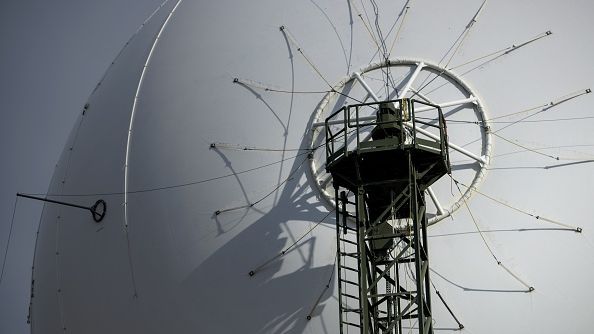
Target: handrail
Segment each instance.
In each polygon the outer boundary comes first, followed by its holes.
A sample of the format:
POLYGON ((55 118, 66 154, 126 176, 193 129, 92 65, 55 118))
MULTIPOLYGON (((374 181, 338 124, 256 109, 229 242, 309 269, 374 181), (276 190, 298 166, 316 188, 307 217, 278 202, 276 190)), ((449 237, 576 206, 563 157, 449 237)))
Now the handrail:
POLYGON ((407 131, 400 131, 399 135, 400 145, 402 149, 406 146, 417 147, 417 123, 434 128, 439 129, 439 148, 442 156, 449 167, 449 157, 447 137, 447 129, 444 115, 439 105, 437 105, 413 99, 397 99, 377 102, 360 103, 341 107, 326 118, 325 122, 326 138, 326 159, 327 165, 342 156, 347 156, 351 153, 349 150, 349 144, 354 146, 358 152, 361 148, 361 143, 368 140, 371 134, 361 140, 361 128, 372 126, 377 126, 389 124, 393 124, 395 128, 408 129, 411 141, 407 142, 407 131), (398 103, 400 110, 408 110, 409 116, 408 121, 403 118, 403 113, 397 113, 397 117, 393 120, 381 121, 377 118, 375 121, 369 120, 367 115, 363 121, 360 116, 361 108, 372 106, 378 106, 383 103, 398 103), (437 113, 437 124, 427 122, 415 119, 415 109, 416 103, 436 109, 437 113), (355 133, 354 138, 350 137, 353 132, 348 129, 353 129, 355 133), (335 129, 341 122, 343 127, 335 129), (339 142, 339 138, 343 138, 342 143, 339 142), (351 114, 354 107, 354 115, 351 114), (342 115, 342 119, 338 118, 342 115))

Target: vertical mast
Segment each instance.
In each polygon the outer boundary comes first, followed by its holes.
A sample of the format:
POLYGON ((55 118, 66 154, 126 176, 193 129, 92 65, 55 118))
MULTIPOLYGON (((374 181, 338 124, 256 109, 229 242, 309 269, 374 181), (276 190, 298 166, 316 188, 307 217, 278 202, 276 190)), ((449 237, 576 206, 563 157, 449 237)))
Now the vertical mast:
POLYGON ((417 138, 414 116, 414 104, 423 102, 406 99, 346 106, 333 114, 326 120, 327 171, 333 175, 337 217, 339 318, 341 332, 378 333, 402 333, 404 320, 415 320, 415 326, 421 334, 433 333, 430 294, 430 288, 426 227, 427 222, 424 192, 431 184, 450 171, 445 126, 440 107, 433 105, 427 105, 436 108, 439 121, 433 131, 439 131, 438 140, 417 138), (374 108, 378 109, 376 121, 361 122, 358 117, 360 108, 374 108), (337 123, 343 124, 337 127, 328 125, 337 123))

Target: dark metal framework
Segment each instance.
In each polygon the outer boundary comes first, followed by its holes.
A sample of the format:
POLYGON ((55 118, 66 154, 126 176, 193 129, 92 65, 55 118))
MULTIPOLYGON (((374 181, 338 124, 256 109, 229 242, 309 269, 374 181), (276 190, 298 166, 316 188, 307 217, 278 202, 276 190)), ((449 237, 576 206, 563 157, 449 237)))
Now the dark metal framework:
POLYGON ((445 122, 440 108, 420 101, 401 99, 390 101, 353 105, 342 108, 326 119, 326 145, 327 171, 332 174, 335 191, 337 233, 338 281, 340 332, 381 333, 403 333, 403 322, 410 319, 421 334, 433 333, 426 229, 427 222, 424 192, 428 186, 450 171, 445 122), (416 121, 414 115, 415 102, 433 106, 437 112, 436 124, 416 121), (438 130, 440 140, 418 138, 415 129, 419 122, 438 130), (359 112, 363 107, 376 109, 377 120, 360 122, 359 112))

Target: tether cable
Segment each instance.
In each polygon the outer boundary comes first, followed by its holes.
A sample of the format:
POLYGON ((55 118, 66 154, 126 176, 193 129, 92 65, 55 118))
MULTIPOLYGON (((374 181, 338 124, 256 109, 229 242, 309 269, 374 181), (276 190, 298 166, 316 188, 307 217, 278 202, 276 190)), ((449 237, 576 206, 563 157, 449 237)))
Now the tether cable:
MULTIPOLYGON (((537 220, 543 221, 564 227, 575 231, 579 233, 582 233, 582 228, 562 223, 552 219, 544 217, 540 215, 534 214, 514 206, 500 199, 495 198, 480 191, 473 187, 472 186, 472 191, 477 193, 482 196, 495 202, 508 208, 531 217, 537 220)), ((452 179, 456 186, 461 185, 467 188, 471 188, 469 186, 453 178, 452 179)))
POLYGON ((358 16, 362 22, 372 41, 373 41, 377 48, 378 51, 380 48, 379 44, 376 39, 370 28, 371 25, 365 6, 361 0, 361 3, 362 7, 368 22, 366 22, 354 1, 349 0, 351 4, 352 4, 356 11, 358 16), (368 25, 369 22, 369 27, 368 25))
POLYGON ((253 276, 259 271, 266 266, 276 260, 284 256, 288 252, 292 249, 302 240, 316 228, 324 222, 326 218, 327 218, 336 210, 334 209, 327 213, 324 217, 313 226, 305 233, 290 245, 279 253, 271 258, 267 260, 249 272, 249 276, 253 276))
MULTIPOLYGON (((586 94, 590 94, 592 92, 590 88, 584 90, 580 90, 567 94, 548 103, 537 106, 516 112, 511 113, 489 119, 488 121, 516 115, 540 109, 542 109, 527 115, 516 121, 514 121, 498 129, 493 130, 489 129, 490 133, 495 133, 500 132, 516 124, 523 122, 528 119, 540 113, 547 111, 573 99, 574 99, 586 94)), ((469 142, 463 145, 463 148, 471 144, 480 140, 480 138, 469 142)))
POLYGON ((410 9, 410 2, 412 2, 412 0, 409 0, 405 5, 405 11, 403 14, 402 18, 395 34, 395 36, 391 46, 390 49, 389 53, 391 54, 392 51, 400 35, 401 30, 404 24, 408 13, 410 9))
MULTIPOLYGON (((446 63, 443 67, 447 68, 469 35, 472 28, 477 21, 484 8, 486 4, 487 0, 484 0, 479 8, 475 14, 467 25, 463 31, 455 41, 448 51, 443 56, 438 65, 440 65, 446 59, 449 54, 450 56, 446 63)), ((419 93, 434 81, 440 77, 445 73, 445 69, 439 72, 438 75, 434 76, 429 82, 425 83, 431 74, 429 73, 425 79, 421 84, 419 89, 416 89, 419 93)), ((418 94, 414 92, 413 97, 418 94)))
POLYGON ((11 221, 7 238, 7 241, 5 249, 5 253, 3 258, 2 269, 0 273, 0 285, 1 285, 3 278, 4 273, 5 271, 5 267, 11 239, 12 235, 13 227, 14 223, 14 219, 18 201, 18 196, 15 196, 15 200, 13 208, 11 221))
POLYGON ((552 32, 549 30, 534 37, 528 40, 517 45, 512 43, 512 45, 490 53, 486 55, 475 58, 458 65, 449 68, 449 70, 453 70, 470 64, 489 57, 499 55, 465 72, 464 75, 484 65, 488 62, 490 62, 500 57, 520 48, 536 41, 542 38, 552 35, 552 32))
POLYGON ((276 88, 266 84, 252 80, 239 78, 237 77, 233 79, 233 83, 246 85, 252 88, 259 89, 269 92, 283 93, 292 94, 325 94, 331 92, 330 90, 310 91, 288 90, 289 89, 276 88))
MULTIPOLYGON (((131 194, 152 192, 186 187, 209 182, 233 176, 247 173, 268 167, 278 164, 285 161, 292 160, 301 156, 310 154, 310 152, 303 152, 287 158, 241 171, 227 174, 215 177, 178 184, 166 186, 134 190, 129 190, 128 193, 131 194)), ((38 194, 27 193, 27 195, 36 195, 55 196, 57 197, 62 196, 66 197, 73 196, 78 196, 82 197, 87 196, 99 196, 122 195, 125 193, 121 191, 119 192, 89 193, 73 194, 50 194, 36 193, 38 194)))
MULTIPOLYGON (((530 285, 513 272, 498 259, 493 250, 487 241, 474 216, 465 198, 462 196, 463 201, 478 232, 484 244, 496 262, 498 266, 502 268, 517 281, 523 285, 527 288, 526 292, 530 292, 534 291, 534 287, 530 285)), ((455 184, 460 194, 463 195, 463 194, 458 184, 458 182, 454 181, 454 185, 455 184)))
POLYGON ((316 308, 321 300, 321 299, 326 292, 330 287, 330 285, 333 279, 337 261, 338 253, 336 252, 333 265, 331 271, 330 277, 329 277, 328 281, 317 298, 305 319, 309 320, 307 321, 311 320, 312 316, 313 313, 316 308))
POLYGON ((297 49, 297 50, 303 57, 310 66, 323 81, 332 89, 333 89, 333 87, 326 78, 322 75, 321 71, 317 68, 305 53, 296 40, 285 25, 279 27, 280 31, 284 33, 287 37, 287 38, 297 49))
MULTIPOLYGON (((539 40, 545 37, 552 35, 552 31, 547 31, 529 40, 518 45, 513 45, 507 48, 502 49, 491 53, 466 62, 463 64, 451 68, 448 70, 452 70, 461 67, 479 60, 493 56, 499 53, 500 54, 479 64, 459 74, 460 77, 464 76, 476 70, 481 68, 486 65, 519 49, 523 47, 539 40)), ((428 94, 433 93, 447 84, 448 83, 443 83, 426 93, 428 94)))
POLYGON ((435 285, 431 279, 430 282, 436 293, 439 298, 450 314, 457 323, 459 327, 460 330, 464 328, 464 326, 458 319, 453 312, 449 306, 446 302, 442 295, 435 285))
POLYGON ((309 58, 305 53, 296 40, 292 35, 287 27, 283 25, 283 26, 279 27, 282 33, 286 36, 288 41, 293 45, 306 61, 313 70, 329 87, 331 92, 338 94, 358 102, 359 103, 363 103, 363 102, 346 94, 337 91, 329 82, 324 76, 318 68, 309 58))
POLYGON ((253 207, 258 204, 271 195, 276 191, 283 185, 293 178, 293 176, 296 172, 300 170, 303 165, 309 159, 307 156, 299 165, 299 166, 289 173, 289 175, 272 190, 255 202, 240 206, 224 209, 218 210, 213 213, 218 216, 222 213, 236 210, 244 208, 249 208, 253 207))
POLYGON ((516 142, 506 138, 500 135, 495 132, 492 132, 493 135, 511 144, 521 148, 527 151, 543 156, 553 159, 558 161, 561 160, 559 156, 555 156, 544 153, 527 147, 516 142))
POLYGON ((215 149, 213 148, 224 149, 234 150, 241 151, 255 151, 274 152, 278 152, 301 151, 307 151, 312 152, 316 150, 320 147, 326 144, 322 144, 312 148, 300 148, 284 149, 262 148, 255 147, 251 146, 247 146, 236 144, 227 143, 219 142, 214 142, 210 144, 210 148, 215 149))

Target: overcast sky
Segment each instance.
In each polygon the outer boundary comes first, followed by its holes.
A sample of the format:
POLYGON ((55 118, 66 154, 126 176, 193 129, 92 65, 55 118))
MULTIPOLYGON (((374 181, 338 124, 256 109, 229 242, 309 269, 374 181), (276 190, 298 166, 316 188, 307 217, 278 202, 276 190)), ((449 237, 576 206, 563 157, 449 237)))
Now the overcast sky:
MULTIPOLYGON (((43 1, 37 0, 0 1, 0 74, 0 150, 1 154, 0 221, 0 257, 4 257, 16 192, 42 193, 46 191, 56 163, 77 115, 104 72, 126 41, 162 0, 43 1)), ((34 245, 34 237, 42 205, 33 201, 20 199, 18 203, 4 274, 0 287, 0 333, 28 333, 29 329, 26 323, 31 267, 34 245)))

